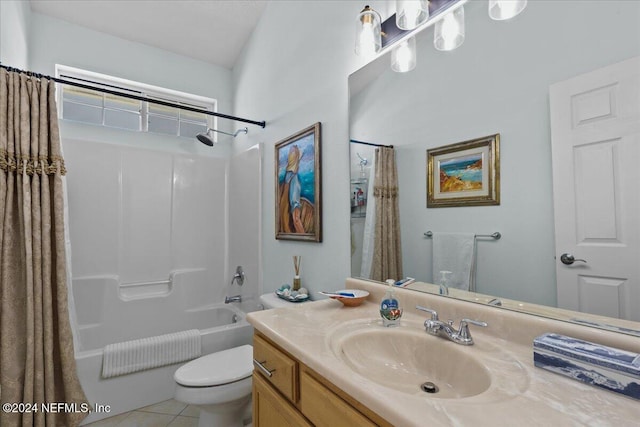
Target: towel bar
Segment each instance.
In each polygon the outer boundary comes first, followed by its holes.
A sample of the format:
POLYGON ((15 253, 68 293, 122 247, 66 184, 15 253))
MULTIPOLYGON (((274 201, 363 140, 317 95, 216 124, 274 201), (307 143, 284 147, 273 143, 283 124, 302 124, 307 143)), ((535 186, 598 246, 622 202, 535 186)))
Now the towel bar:
MULTIPOLYGON (((491 234, 481 235, 479 234, 474 236, 477 238, 492 238, 498 241, 501 237, 501 233, 499 232, 495 232, 491 234)), ((425 238, 426 237, 430 237, 429 238, 433 236, 433 232, 432 231, 428 231, 424 233, 425 238)))

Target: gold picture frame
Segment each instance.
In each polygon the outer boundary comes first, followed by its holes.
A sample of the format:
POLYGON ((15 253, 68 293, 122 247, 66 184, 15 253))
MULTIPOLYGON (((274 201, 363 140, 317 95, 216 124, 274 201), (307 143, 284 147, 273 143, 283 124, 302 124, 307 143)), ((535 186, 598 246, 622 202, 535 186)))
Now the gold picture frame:
POLYGON ((318 122, 275 144, 275 238, 281 240, 290 240, 322 242, 321 160, 321 123, 318 122))
POLYGON ((427 150, 427 208, 500 205, 500 167, 499 162, 500 140, 500 133, 427 150))

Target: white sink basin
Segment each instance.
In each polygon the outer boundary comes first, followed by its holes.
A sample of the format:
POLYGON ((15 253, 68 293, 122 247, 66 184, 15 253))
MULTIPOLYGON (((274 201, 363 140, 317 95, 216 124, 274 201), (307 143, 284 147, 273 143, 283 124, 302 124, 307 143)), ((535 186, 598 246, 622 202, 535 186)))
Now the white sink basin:
POLYGON ((497 347, 487 344, 464 346, 426 333, 421 323, 415 322, 411 324, 403 320, 403 326, 394 328, 385 328, 378 322, 352 322, 342 326, 329 335, 328 342, 335 355, 355 373, 385 387, 407 394, 443 399, 459 399, 480 395, 491 389, 494 382, 504 383, 516 393, 522 392, 528 383, 524 370, 521 365, 497 347), (431 383, 437 387, 437 391, 432 393, 431 383))

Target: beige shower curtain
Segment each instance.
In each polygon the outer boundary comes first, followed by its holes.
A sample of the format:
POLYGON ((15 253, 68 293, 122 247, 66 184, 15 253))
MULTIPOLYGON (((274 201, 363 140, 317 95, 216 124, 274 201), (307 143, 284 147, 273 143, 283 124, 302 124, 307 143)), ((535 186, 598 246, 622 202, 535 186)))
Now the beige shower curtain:
POLYGON ((374 192, 376 211, 374 239, 374 250, 371 277, 372 280, 384 281, 388 279, 398 280, 403 278, 400 227, 400 221, 398 201, 398 186, 395 149, 387 147, 376 148, 374 192))
POLYGON ((0 425, 4 427, 23 426, 75 426, 87 415, 82 408, 87 402, 77 377, 67 301, 66 269, 63 212, 63 195, 62 176, 65 172, 61 150, 55 100, 55 84, 47 80, 0 68, 0 369, 0 400, 4 407, 0 414, 0 425), (77 412, 46 413, 40 404, 58 402, 77 405, 77 412), (4 404, 37 404, 38 412, 26 412, 34 407, 17 405, 5 407, 4 404))

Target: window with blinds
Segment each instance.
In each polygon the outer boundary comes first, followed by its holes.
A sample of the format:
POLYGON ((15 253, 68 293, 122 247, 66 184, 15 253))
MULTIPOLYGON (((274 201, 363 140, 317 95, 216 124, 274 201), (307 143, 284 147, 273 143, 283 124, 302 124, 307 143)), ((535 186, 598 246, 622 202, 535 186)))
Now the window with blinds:
MULTIPOLYGON (((202 113, 193 112, 150 102, 131 99, 121 96, 103 93, 98 91, 61 84, 58 89, 59 103, 59 114, 61 119, 134 131, 159 133, 192 138, 210 128, 216 128, 215 117, 202 113)), ((136 95, 210 111, 216 111, 216 100, 195 95, 171 90, 69 67, 58 65, 55 70, 58 77, 78 81, 84 84, 88 80, 109 86, 109 89, 132 93, 136 95)))

